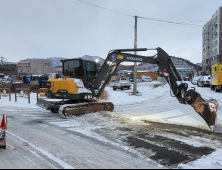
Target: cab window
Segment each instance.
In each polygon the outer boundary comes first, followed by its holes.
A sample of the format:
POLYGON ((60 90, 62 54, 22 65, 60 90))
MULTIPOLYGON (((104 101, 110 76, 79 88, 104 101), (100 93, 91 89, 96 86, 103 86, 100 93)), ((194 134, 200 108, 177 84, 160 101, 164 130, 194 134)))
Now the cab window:
POLYGON ((96 76, 97 72, 96 64, 94 62, 86 61, 85 60, 85 65, 86 75, 86 79, 87 83, 91 83, 95 76, 96 76))
POLYGON ((84 77, 84 73, 83 69, 82 62, 81 60, 67 60, 69 61, 64 61, 64 66, 63 75, 65 76, 76 77, 81 78, 79 77, 84 77))

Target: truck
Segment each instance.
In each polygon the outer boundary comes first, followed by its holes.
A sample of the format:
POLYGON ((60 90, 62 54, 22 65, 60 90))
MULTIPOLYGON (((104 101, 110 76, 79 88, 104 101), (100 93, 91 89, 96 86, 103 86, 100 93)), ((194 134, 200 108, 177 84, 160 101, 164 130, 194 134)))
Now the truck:
POLYGON ((131 88, 131 84, 128 78, 121 77, 118 82, 114 82, 109 85, 114 89, 112 90, 116 90, 119 89, 124 90, 126 87, 126 89, 130 89, 131 88))
POLYGON ((222 89, 222 63, 217 63, 213 65, 212 64, 211 70, 212 68, 212 74, 210 84, 211 90, 214 90, 216 92, 220 92, 222 89))
POLYGON ((29 76, 23 76, 23 83, 26 84, 30 84, 31 79, 31 75, 27 75, 29 76))
POLYGON ((214 131, 215 124, 217 119, 218 104, 217 100, 213 99, 205 100, 201 96, 194 88, 188 89, 188 84, 183 82, 181 77, 170 57, 161 47, 149 49, 145 48, 129 49, 118 49, 109 51, 109 52, 102 66, 98 69, 96 62, 77 58, 63 60, 59 60, 62 62, 63 74, 62 78, 48 79, 47 84, 47 89, 43 98, 38 98, 37 105, 53 112, 54 113, 59 113, 64 119, 71 116, 102 111, 114 111, 114 104, 111 102, 102 102, 98 101, 99 98, 115 73, 119 65, 123 62, 141 62, 145 63, 156 64, 159 68, 157 73, 159 77, 164 77, 170 87, 170 94, 177 99, 180 104, 190 105, 205 121, 211 130, 214 131), (147 51, 150 50, 155 50, 156 54, 153 56, 146 56, 131 54, 136 51, 147 51))
POLYGON ((47 86, 47 84, 48 76, 44 75, 31 75, 31 79, 30 84, 36 87, 36 89, 42 88, 46 88, 47 86))

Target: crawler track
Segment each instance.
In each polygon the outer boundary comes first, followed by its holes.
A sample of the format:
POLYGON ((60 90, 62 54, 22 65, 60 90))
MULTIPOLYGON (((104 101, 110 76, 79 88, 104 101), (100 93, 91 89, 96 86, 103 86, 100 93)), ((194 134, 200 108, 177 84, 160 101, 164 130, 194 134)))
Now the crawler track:
POLYGON ((102 111, 112 111, 114 110, 114 106, 113 103, 109 102, 87 102, 89 103, 84 103, 76 104, 66 105, 60 106, 59 110, 59 114, 61 114, 63 118, 70 117, 68 116, 78 115, 82 114, 95 112, 102 111))

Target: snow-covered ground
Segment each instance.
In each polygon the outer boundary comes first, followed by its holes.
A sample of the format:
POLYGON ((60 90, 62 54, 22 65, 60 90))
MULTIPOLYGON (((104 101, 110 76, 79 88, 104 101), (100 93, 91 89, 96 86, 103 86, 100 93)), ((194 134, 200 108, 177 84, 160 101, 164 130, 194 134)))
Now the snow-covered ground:
MULTIPOLYGON (((106 101, 110 101, 115 105, 115 109, 113 113, 110 113, 110 115, 117 119, 121 119, 121 117, 128 118, 131 120, 138 121, 146 119, 153 120, 158 122, 162 122, 186 125, 191 126, 196 126, 196 127, 210 130, 206 124, 199 115, 194 113, 194 112, 190 106, 178 104, 179 105, 171 105, 175 99, 170 94, 170 88, 168 84, 163 87, 160 86, 154 89, 154 85, 160 83, 156 81, 152 82, 142 83, 138 83, 138 91, 142 95, 136 96, 131 95, 132 89, 123 91, 119 90, 114 91, 111 87, 105 87, 110 97, 106 101), (157 104, 159 98, 164 98, 160 101, 167 101, 166 104, 162 103, 158 103, 159 107, 153 107, 153 104, 157 104), (131 112, 130 113, 130 109, 133 105, 134 110, 137 106, 138 107, 137 111, 131 112), (143 114, 144 110, 149 106, 150 110, 146 110, 146 114, 143 114), (146 106, 143 109, 143 105, 146 106), (170 110, 166 109, 170 107, 170 110)), ((74 119, 69 119, 65 121, 59 121, 53 120, 49 121, 50 124, 76 131, 89 136, 96 135, 91 133, 92 129, 97 129, 104 121, 104 126, 110 126, 110 128, 114 128, 117 122, 108 120, 106 120, 106 117, 102 117, 97 114, 91 114, 78 117, 74 119), (100 121, 99 125, 96 124, 100 121), (106 125, 108 121, 109 125, 106 125)), ((218 169, 222 168, 222 149, 218 148, 215 152, 205 156, 205 155, 195 161, 184 164, 179 164, 177 168, 188 169, 218 169)), ((1 96, 0 103, 2 107, 0 115, 1 115, 10 111, 14 111, 16 112, 15 108, 24 108, 28 110, 39 109, 36 105, 36 94, 32 93, 30 96, 31 103, 28 103, 27 97, 18 97, 18 101, 16 102, 13 94, 10 102, 8 97, 1 96)), ((218 117, 218 123, 221 123, 222 117, 222 92, 217 93, 213 91, 211 91, 209 87, 198 87, 187 81, 190 90, 191 86, 196 88, 197 92, 199 92, 204 99, 210 99, 212 98, 217 100, 219 104, 218 117)), ((125 150, 129 150, 129 148, 119 145, 115 145, 125 150)), ((29 115, 34 119, 39 119, 38 115, 29 115)), ((106 139, 99 136, 95 136, 102 141, 106 141, 106 139)), ((194 145, 193 140, 191 145, 194 145)), ((160 164, 159 168, 163 167, 160 164)), ((186 143, 190 143, 187 140, 186 143)))

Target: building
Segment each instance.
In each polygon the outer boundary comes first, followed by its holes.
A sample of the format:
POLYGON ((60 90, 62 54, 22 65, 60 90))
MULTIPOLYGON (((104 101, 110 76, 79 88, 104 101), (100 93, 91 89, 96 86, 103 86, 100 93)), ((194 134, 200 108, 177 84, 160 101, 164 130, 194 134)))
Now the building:
POLYGON ((36 75, 41 75, 49 73, 54 73, 55 70, 52 64, 52 60, 38 59, 25 59, 27 60, 23 60, 19 62, 18 63, 17 70, 17 74, 22 75, 31 75, 29 74, 36 75))
POLYGON ((121 71, 117 71, 115 75, 116 76, 122 77, 126 77, 133 78, 133 71, 129 70, 119 70, 121 71))
MULTIPOLYGON (((194 73, 195 71, 193 67, 182 67, 184 68, 180 67, 177 67, 176 69, 178 72, 182 79, 187 76, 194 76, 194 73)), ((146 71, 143 72, 152 73, 152 72, 157 73, 159 68, 159 67, 155 67, 146 71)))
POLYGON ((62 76, 62 66, 57 66, 56 65, 55 70, 54 72, 58 74, 60 75, 58 76, 62 76))
POLYGON ((141 70, 137 71, 137 77, 138 79, 142 79, 142 76, 150 76, 153 80, 157 80, 157 78, 158 76, 156 72, 154 72, 147 70, 141 70))
POLYGON ((194 75, 194 68, 190 67, 185 67, 187 68, 176 68, 178 72, 182 79, 185 77, 193 77, 194 75))
POLYGON ((213 15, 209 22, 208 22, 203 26, 202 35, 202 72, 206 74, 211 74, 211 66, 216 63, 221 62, 222 62, 222 18, 222 7, 219 7, 218 9, 213 15))

